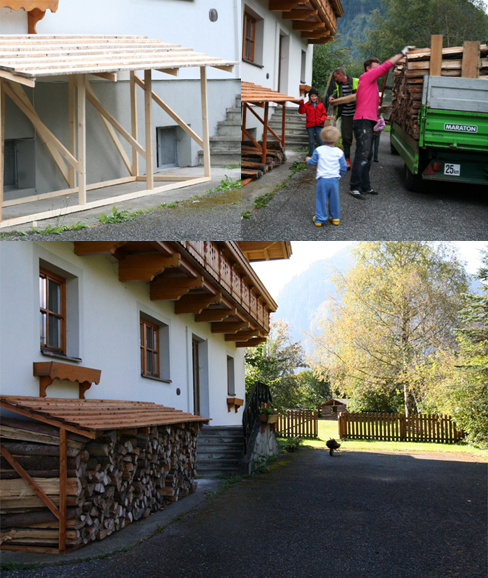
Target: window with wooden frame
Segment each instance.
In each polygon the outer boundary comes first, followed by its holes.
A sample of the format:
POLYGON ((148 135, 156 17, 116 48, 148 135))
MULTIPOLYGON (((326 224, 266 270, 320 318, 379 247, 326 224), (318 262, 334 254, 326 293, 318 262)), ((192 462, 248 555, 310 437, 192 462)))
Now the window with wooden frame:
POLYGON ((243 53, 242 58, 247 61, 254 62, 255 60, 256 28, 256 19, 246 12, 244 15, 243 48, 243 53))
POLYGON ((40 298, 40 342, 41 350, 51 351, 66 355, 66 279, 44 268, 40 268, 39 284, 40 298))
POLYGON ((160 347, 159 326, 141 317, 140 322, 140 337, 141 343, 140 347, 141 353, 141 372, 143 376, 160 378, 160 347))

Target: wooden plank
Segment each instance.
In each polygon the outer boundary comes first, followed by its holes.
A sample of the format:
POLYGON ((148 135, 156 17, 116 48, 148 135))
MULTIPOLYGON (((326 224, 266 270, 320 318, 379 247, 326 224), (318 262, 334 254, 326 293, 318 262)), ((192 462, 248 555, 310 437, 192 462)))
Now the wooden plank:
POLYGON ((174 183, 155 188, 149 192, 147 190, 134 192, 89 202, 84 205, 78 205, 61 209, 57 209, 29 215, 13 218, 0 222, 0 228, 8 227, 40 220, 47 219, 99 207, 110 205, 128 200, 145 197, 145 196, 193 185, 211 181, 210 177, 195 177, 194 179, 185 181, 180 183, 174 183))
MULTIPOLYGON (((76 135, 76 92, 75 77, 70 75, 68 82, 68 99, 69 145, 69 151, 76 159, 76 146, 77 142, 76 135)), ((76 173, 73 165, 68 165, 68 184, 71 190, 76 187, 76 173)))
POLYGON ((210 178, 211 174, 210 143, 208 111, 208 99, 207 82, 206 67, 200 67, 201 100, 202 120, 202 143, 204 162, 204 175, 210 178))
POLYGON ((145 86, 144 90, 145 114, 145 128, 146 150, 146 190, 154 190, 154 182, 153 175, 154 171, 153 152, 153 132, 152 109, 152 85, 151 70, 146 69, 144 72, 144 80, 145 86))
MULTIPOLYGON (((131 117, 131 134, 134 140, 138 143, 138 121, 137 98, 137 86, 135 76, 135 71, 130 71, 130 95, 131 117)), ((135 176, 139 176, 139 158, 136 149, 132 148, 132 163, 131 174, 135 176)))
POLYGON ((268 121, 269 109, 269 104, 267 101, 265 104, 264 118, 263 120, 264 124, 262 151, 262 162, 266 164, 267 144, 268 121))
POLYGON ((5 138, 5 95, 3 87, 4 82, 0 77, 0 224, 3 218, 2 215, 4 188, 4 170, 5 138))
POLYGON ((479 78, 480 58, 480 41, 465 41, 464 46, 462 62, 462 69, 461 76, 464 78, 479 78))
POLYGON ((85 205, 87 201, 86 196, 86 94, 85 75, 81 74, 77 76, 77 129, 78 143, 77 147, 78 157, 78 192, 79 194, 78 201, 80 205, 85 205))
POLYGON ((35 85, 35 80, 22 77, 23 76, 16 75, 12 73, 5 70, 0 70, 0 78, 20 84, 33 88, 35 85))
MULTIPOLYGON (((39 482, 40 478, 33 479, 13 457, 7 449, 0 443, 0 453, 11 465, 30 489, 46 506, 58 519, 59 517, 59 510, 49 498, 43 488, 41 488, 39 482)), ((22 485, 19 480, 2 480, 0 487, 0 492, 3 500, 8 500, 9 494, 11 491, 15 491, 15 488, 22 490, 22 485)), ((31 494, 26 490, 25 489, 23 495, 27 496, 31 494)), ((19 490, 18 492, 14 495, 19 495, 19 490)))
POLYGON ((60 552, 64 552, 66 549, 66 532, 67 510, 67 470, 68 466, 67 461, 67 433, 65 428, 61 427, 60 429, 59 448, 60 451, 59 464, 59 532, 58 541, 60 552))
POLYGON ((441 76, 442 62, 442 53, 443 39, 442 35, 431 35, 431 44, 430 67, 430 76, 441 76))

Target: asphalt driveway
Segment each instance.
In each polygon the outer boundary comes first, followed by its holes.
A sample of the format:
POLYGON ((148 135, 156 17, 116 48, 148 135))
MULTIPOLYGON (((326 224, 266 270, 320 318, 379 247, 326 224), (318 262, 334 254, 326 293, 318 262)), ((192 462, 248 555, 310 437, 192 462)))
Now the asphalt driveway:
POLYGON ((246 479, 221 493, 216 494, 142 543, 137 544, 129 551, 104 559, 51 568, 5 572, 5 577, 44 578, 100 577, 141 578, 151 577, 186 578, 206 577, 219 578, 303 578, 307 577, 373 578, 487 578, 487 464, 447 454, 419 454, 343 452, 342 456, 332 458, 323 450, 302 449, 298 453, 286 455, 278 461, 269 473, 246 479))

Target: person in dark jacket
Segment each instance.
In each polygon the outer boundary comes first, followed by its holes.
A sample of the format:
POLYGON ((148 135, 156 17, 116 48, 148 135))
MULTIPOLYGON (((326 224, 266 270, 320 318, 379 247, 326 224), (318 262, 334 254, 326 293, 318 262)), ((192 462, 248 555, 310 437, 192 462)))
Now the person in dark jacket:
POLYGON ((319 101, 316 89, 312 88, 309 92, 309 100, 306 104, 303 99, 301 100, 298 111, 301 114, 306 114, 306 126, 309 138, 309 156, 311 157, 315 149, 315 137, 316 135, 320 146, 325 145, 320 134, 327 116, 325 108, 322 102, 319 101))
MULTIPOLYGON (((334 100, 340 98, 354 94, 358 87, 359 79, 346 75, 345 70, 340 67, 333 72, 335 83, 331 83, 328 93, 324 98, 324 104, 326 107, 330 104, 334 105, 334 100)), ((355 102, 337 106, 336 118, 341 118, 341 130, 342 142, 348 170, 351 168, 350 159, 350 153, 353 137, 353 119, 356 107, 355 102)))

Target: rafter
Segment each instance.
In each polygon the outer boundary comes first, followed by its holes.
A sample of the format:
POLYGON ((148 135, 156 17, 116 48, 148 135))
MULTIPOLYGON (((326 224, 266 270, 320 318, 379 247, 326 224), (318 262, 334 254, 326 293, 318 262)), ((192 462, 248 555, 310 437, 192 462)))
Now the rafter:
POLYGON ((181 263, 181 257, 179 253, 176 253, 171 256, 167 257, 160 254, 129 254, 119 262, 119 281, 152 281, 155 277, 163 272, 167 268, 178 267, 181 263))
POLYGON ((315 16, 318 15, 318 10, 297 9, 299 10, 292 10, 288 12, 284 12, 282 16, 283 20, 304 20, 311 16, 315 16))
POLYGON ((305 21, 298 21, 300 22, 293 21, 293 30, 302 31, 316 31, 320 29, 325 30, 325 22, 305 21))
POLYGON ((150 300, 157 300, 161 299, 170 300, 175 300, 179 299, 193 288, 203 288, 204 284, 204 280, 202 276, 197 276, 196 278, 180 277, 164 277, 158 276, 150 283, 150 300))
POLYGON ((242 321, 237 322, 215 322, 211 324, 211 333, 236 333, 242 329, 249 329, 251 326, 250 322, 242 321))
POLYGON ((225 335, 225 341, 234 341, 238 342, 247 341, 252 338, 257 337, 262 337, 262 333, 258 330, 252 331, 246 331, 240 332, 235 334, 225 335))
POLYGON ((242 342, 238 342, 234 345, 237 347, 255 347, 260 344, 265 342, 268 339, 265 337, 257 337, 259 338, 253 338, 248 340, 248 341, 242 342))
POLYGON ((120 241, 116 242, 112 241, 104 241, 100 242, 92 241, 74 241, 74 253, 78 256, 100 255, 105 254, 109 254, 114 255, 119 248, 127 244, 127 241, 120 241))
POLYGON ((180 314, 193 313, 197 314, 202 312, 208 305, 222 302, 222 295, 219 293, 215 295, 190 295, 183 298, 175 303, 175 313, 180 314))
POLYGON ((199 314, 195 315, 195 321, 200 322, 217 322, 222 321, 228 317, 237 314, 237 308, 233 308, 231 309, 208 309, 199 314))

